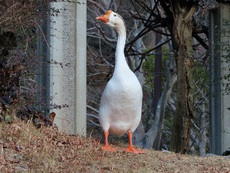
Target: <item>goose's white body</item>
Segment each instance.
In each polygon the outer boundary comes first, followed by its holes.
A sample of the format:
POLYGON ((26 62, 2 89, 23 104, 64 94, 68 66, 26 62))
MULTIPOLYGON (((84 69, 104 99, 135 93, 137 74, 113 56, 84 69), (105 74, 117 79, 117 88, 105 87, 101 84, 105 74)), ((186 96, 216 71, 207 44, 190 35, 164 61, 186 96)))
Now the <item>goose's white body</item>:
POLYGON ((121 136, 125 133, 131 131, 129 132, 134 132, 140 122, 141 116, 142 94, 142 90, 140 85, 135 75, 128 69, 123 69, 123 73, 115 72, 113 76, 108 83, 103 93, 101 100, 99 112, 99 120, 102 127, 104 131, 108 130, 112 134, 119 136, 121 136))
POLYGON ((109 131, 110 133, 120 137, 124 134, 129 132, 133 132, 139 124, 141 118, 142 98, 142 89, 140 83, 135 75, 130 69, 127 64, 124 54, 124 49, 126 37, 126 32, 124 23, 121 17, 117 17, 114 12, 110 12, 110 19, 107 24, 112 27, 116 30, 118 34, 118 38, 115 57, 115 66, 114 73, 112 77, 108 83, 102 95, 100 104, 99 113, 99 120, 102 127, 104 131, 109 131), (111 20, 114 23, 110 23, 111 20))

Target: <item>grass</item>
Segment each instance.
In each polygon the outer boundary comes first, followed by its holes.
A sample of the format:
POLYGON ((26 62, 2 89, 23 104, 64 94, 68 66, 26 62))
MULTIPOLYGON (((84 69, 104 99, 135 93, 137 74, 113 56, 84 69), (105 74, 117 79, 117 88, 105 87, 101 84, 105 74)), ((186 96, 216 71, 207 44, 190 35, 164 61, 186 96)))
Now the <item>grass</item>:
POLYGON ((183 172, 192 173, 201 172, 230 172, 230 159, 216 156, 214 157, 202 157, 186 155, 182 155, 174 153, 167 153, 159 151, 150 150, 146 150, 146 154, 136 155, 129 153, 125 153, 124 151, 128 144, 119 142, 113 145, 118 148, 118 152, 114 153, 110 153, 102 152, 100 140, 92 137, 84 138, 74 135, 68 135, 57 131, 57 129, 44 127, 38 129, 30 122, 26 123, 16 119, 12 125, 0 123, 0 172, 6 173, 11 172, 22 173, 26 172, 35 173, 46 173, 63 172, 67 173, 78 172, 135 172, 143 172, 147 173, 160 172, 166 172, 170 173, 183 172))

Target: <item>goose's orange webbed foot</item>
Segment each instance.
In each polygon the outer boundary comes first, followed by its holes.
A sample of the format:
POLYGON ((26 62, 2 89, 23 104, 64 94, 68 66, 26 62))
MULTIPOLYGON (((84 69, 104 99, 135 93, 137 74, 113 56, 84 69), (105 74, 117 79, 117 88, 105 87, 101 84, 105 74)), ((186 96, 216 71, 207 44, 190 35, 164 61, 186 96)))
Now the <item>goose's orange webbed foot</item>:
POLYGON ((147 153, 143 150, 136 149, 133 147, 132 140, 132 132, 130 132, 128 133, 129 147, 124 151, 136 154, 142 154, 147 153))
POLYGON ((116 152, 116 149, 110 146, 108 142, 108 140, 109 132, 107 131, 104 132, 105 140, 105 144, 102 148, 103 151, 110 152, 116 152))
POLYGON ((142 154, 146 153, 144 150, 136 149, 132 146, 130 146, 124 151, 136 154, 142 154))
POLYGON ((103 151, 110 152, 116 152, 116 148, 114 148, 109 145, 106 145, 101 148, 103 151))

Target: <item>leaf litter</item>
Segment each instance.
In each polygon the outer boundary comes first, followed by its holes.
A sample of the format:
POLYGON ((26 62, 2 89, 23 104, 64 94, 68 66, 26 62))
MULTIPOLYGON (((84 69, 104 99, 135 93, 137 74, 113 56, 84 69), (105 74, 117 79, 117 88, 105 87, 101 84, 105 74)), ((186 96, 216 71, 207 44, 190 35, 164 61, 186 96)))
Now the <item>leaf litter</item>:
POLYGON ((148 173, 160 172, 175 173, 183 172, 194 173, 198 172, 203 173, 213 172, 230 173, 230 159, 221 156, 207 157, 203 157, 187 155, 183 155, 174 153, 151 150, 146 150, 145 154, 136 155, 131 153, 124 152, 124 151, 128 144, 120 141, 113 145, 119 150, 115 153, 106 153, 101 150, 102 145, 99 138, 91 137, 81 137, 77 135, 70 135, 60 132, 55 128, 42 126, 41 128, 36 128, 32 122, 25 122, 17 119, 12 124, 0 123, 0 172, 8 173, 9 172, 51 173, 72 172, 101 172, 143 172, 148 173))

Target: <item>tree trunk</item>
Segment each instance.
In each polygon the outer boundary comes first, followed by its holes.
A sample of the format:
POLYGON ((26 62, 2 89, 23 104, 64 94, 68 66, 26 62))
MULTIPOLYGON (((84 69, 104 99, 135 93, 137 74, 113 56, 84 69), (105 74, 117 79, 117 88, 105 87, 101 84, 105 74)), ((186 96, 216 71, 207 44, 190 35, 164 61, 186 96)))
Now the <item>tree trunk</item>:
POLYGON ((166 81, 165 84, 164 90, 158 102, 156 109, 156 113, 153 120, 150 128, 144 137, 142 147, 145 148, 152 148, 154 143, 155 142, 156 142, 157 135, 158 135, 160 139, 162 134, 163 128, 163 123, 165 111, 165 108, 167 104, 169 98, 172 92, 173 87, 177 79, 176 72, 176 71, 174 68, 174 61, 170 59, 167 63, 166 81))
POLYGON ((194 61, 192 45, 192 32, 193 26, 192 17, 196 10, 197 6, 195 3, 190 7, 186 6, 182 6, 177 0, 173 4, 174 13, 174 17, 173 40, 173 44, 174 48, 177 52, 176 59, 177 57, 177 75, 178 79, 177 90, 177 106, 176 115, 174 119, 173 130, 171 141, 171 150, 181 153, 187 153, 189 149, 190 133, 191 119, 193 116, 193 85, 192 81, 193 77, 193 73, 194 61))
MULTIPOLYGON (((157 106, 159 101, 162 94, 162 47, 157 47, 155 51, 155 60, 154 77, 154 89, 153 106, 153 111, 156 116, 156 114, 157 106)), ((161 145, 160 147, 162 135, 162 131, 160 131, 157 136, 153 145, 153 148, 157 150, 161 149, 161 145)), ((155 44, 158 45, 161 41, 161 35, 160 33, 156 33, 155 44)), ((163 124, 163 119, 162 122, 163 124)))
MULTIPOLYGON (((154 89, 153 106, 153 110, 154 114, 156 114, 157 104, 162 94, 162 47, 158 47, 155 51, 155 60, 154 79, 154 89)), ((155 44, 158 45, 161 41, 161 34, 157 33, 156 32, 155 44)))

